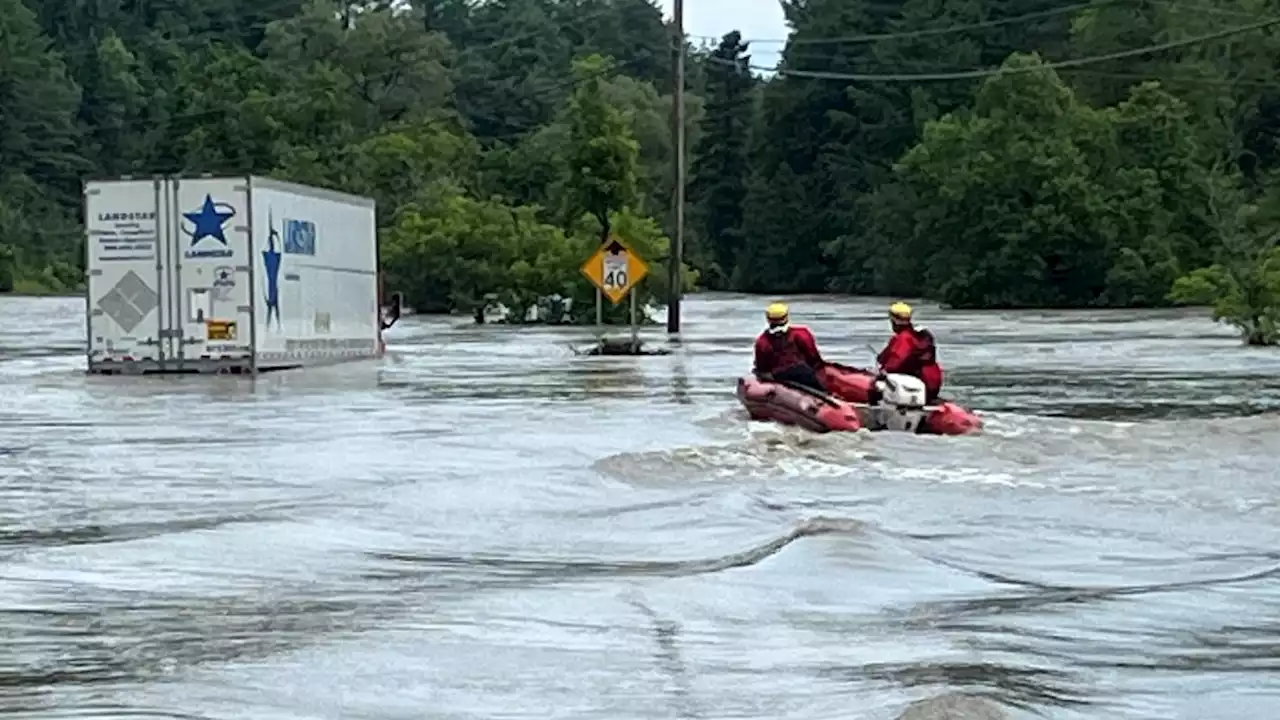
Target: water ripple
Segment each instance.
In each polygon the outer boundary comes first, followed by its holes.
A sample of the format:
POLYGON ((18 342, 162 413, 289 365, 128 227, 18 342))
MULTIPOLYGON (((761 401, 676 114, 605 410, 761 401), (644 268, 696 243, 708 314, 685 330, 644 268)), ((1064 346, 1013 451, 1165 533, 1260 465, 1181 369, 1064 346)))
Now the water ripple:
MULTIPOLYGON (((82 367, 83 299, 0 298, 0 378, 10 390, 0 412, 0 708, 4 717, 304 720, 380 718, 668 718, 998 720, 1034 716, 1110 719, 1268 717, 1280 692, 1280 599, 1275 580, 1280 544, 1280 355, 1245 347, 1198 311, 946 313, 921 302, 919 313, 938 338, 951 394, 985 414, 990 432, 971 438, 815 434, 747 420, 733 397, 733 381, 747 370, 762 299, 735 295, 689 297, 683 338, 669 343, 658 327, 641 333, 671 354, 637 359, 577 357, 591 329, 475 327, 461 318, 407 318, 391 330, 384 360, 254 378, 86 378, 82 367)), ((868 345, 884 341, 883 301, 804 297, 789 300, 830 357, 865 365, 868 345)))

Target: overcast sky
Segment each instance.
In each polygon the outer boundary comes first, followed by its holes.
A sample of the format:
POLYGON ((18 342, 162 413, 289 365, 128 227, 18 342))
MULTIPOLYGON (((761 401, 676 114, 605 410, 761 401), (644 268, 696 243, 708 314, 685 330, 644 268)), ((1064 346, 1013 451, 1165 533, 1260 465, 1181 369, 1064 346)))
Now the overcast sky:
MULTIPOLYGON (((746 39, 757 40, 751 44, 752 64, 772 68, 778 61, 777 53, 783 48, 781 42, 765 42, 765 40, 784 41, 787 33, 779 0, 685 0, 684 30, 695 44, 704 41, 699 36, 718 38, 733 30, 739 30, 746 39)), ((658 0, 665 14, 669 18, 672 11, 672 0, 658 0)))

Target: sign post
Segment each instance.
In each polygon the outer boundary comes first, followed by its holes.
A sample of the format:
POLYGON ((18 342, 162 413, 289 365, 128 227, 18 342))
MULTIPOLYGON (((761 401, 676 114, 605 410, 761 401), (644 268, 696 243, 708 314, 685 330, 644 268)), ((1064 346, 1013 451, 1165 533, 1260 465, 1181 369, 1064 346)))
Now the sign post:
POLYGON ((625 297, 630 296, 631 303, 630 318, 633 348, 638 347, 637 304, 634 292, 635 287, 649 272, 648 265, 625 244, 615 236, 596 250, 581 267, 581 271, 597 289, 597 327, 601 326, 603 317, 603 298, 607 297, 615 306, 625 297))

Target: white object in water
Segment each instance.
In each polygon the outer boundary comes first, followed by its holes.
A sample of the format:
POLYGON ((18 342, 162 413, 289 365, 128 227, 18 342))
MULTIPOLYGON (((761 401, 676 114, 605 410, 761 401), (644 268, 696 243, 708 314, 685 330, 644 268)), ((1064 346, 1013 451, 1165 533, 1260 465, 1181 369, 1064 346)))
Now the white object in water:
POLYGON ((891 373, 875 382, 881 397, 879 403, 873 407, 873 417, 876 425, 882 429, 906 432, 916 432, 929 411, 925 406, 926 398, 926 390, 923 382, 913 376, 891 373))
POLYGON ((87 371, 96 374, 203 373, 250 373, 377 357, 382 353, 380 276, 378 267, 376 207, 373 199, 256 176, 88 180, 84 188, 87 248, 87 371))

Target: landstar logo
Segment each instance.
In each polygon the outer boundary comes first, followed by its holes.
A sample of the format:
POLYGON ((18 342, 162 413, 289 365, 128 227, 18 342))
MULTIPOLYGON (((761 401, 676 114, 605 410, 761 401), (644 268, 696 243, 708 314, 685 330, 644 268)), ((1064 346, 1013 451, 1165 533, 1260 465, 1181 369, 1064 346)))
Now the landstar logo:
POLYGON ((187 259, 210 258, 228 258, 234 256, 234 251, 230 248, 224 232, 225 226, 236 214, 235 209, 228 204, 214 201, 207 193, 204 202, 198 211, 182 213, 186 222, 183 226, 183 232, 191 238, 191 247, 183 254, 187 259), (199 250, 195 249, 205 238, 212 238, 222 244, 221 248, 199 250))

